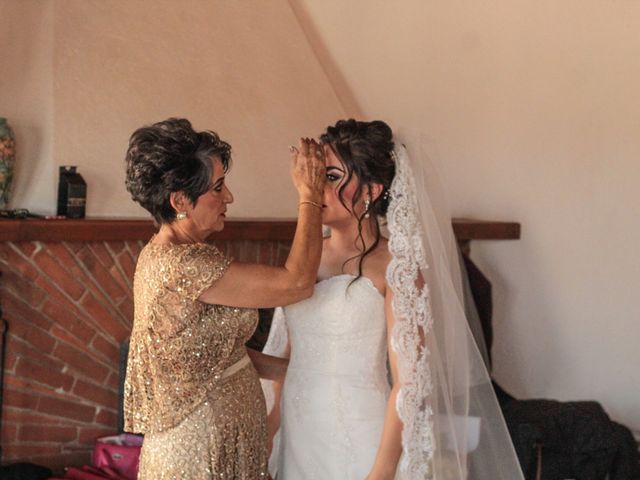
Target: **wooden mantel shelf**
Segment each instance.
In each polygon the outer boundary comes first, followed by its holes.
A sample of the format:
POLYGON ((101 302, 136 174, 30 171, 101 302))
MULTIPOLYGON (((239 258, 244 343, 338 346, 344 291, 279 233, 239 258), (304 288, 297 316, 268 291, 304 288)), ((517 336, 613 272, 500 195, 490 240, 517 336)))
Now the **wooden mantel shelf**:
MULTIPOLYGON (((118 241, 129 240, 148 240, 156 230, 152 221, 143 219, 89 218, 85 219, 0 219, 0 241, 7 242, 33 241, 52 242, 118 241)), ((296 220, 286 219, 230 219, 226 222, 224 231, 215 234, 211 239, 222 240, 287 241, 293 237, 296 220)), ((458 241, 483 240, 503 240, 520 238, 520 224, 515 222, 500 222, 463 219, 453 219, 452 224, 458 241)))

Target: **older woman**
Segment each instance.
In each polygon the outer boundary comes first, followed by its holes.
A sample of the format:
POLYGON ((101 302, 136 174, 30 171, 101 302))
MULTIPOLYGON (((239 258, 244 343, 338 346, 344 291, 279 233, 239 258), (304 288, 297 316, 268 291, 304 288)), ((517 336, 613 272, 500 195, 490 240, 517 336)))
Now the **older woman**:
MULTIPOLYGON (((187 119, 170 119, 135 131, 131 138, 126 157, 127 172, 126 185, 134 200, 150 212, 161 227, 140 253, 134 279, 135 318, 132 332, 125 390, 125 430, 146 434, 138 471, 140 479, 254 479, 267 477, 266 411, 257 372, 250 360, 244 345, 256 327, 258 308, 297 302, 312 295, 322 247, 321 230, 322 193, 326 175, 322 151, 314 141, 301 139, 299 149, 292 148, 292 178, 300 197, 298 225, 289 256, 284 266, 280 267, 233 262, 205 241, 210 234, 223 229, 227 207, 234 199, 224 179, 231 162, 230 146, 211 131, 195 132, 187 119)), ((266 364, 258 354, 254 360, 260 369, 266 364)))

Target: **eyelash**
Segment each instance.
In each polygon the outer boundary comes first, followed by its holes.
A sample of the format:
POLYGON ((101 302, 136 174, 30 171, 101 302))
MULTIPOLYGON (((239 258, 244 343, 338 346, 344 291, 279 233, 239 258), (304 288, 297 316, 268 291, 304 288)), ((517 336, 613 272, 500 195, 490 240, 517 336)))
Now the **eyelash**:
POLYGON ((331 182, 332 182, 336 181, 340 179, 340 177, 330 173, 329 172, 326 176, 327 180, 331 182))
POLYGON ((215 187, 210 188, 210 191, 221 192, 223 188, 223 184, 219 185, 221 186, 215 187))

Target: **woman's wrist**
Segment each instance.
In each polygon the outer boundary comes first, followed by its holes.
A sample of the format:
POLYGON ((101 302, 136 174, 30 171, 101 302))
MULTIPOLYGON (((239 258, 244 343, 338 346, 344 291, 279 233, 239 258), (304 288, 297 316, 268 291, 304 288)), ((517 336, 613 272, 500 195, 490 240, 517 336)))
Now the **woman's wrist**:
POLYGON ((323 208, 322 204, 318 203, 314 201, 306 200, 301 200, 298 205, 300 206, 307 205, 317 208, 321 210, 323 208))
POLYGON ((313 189, 301 189, 303 190, 298 192, 298 196, 299 202, 305 201, 309 201, 317 203, 322 204, 323 196, 323 192, 319 192, 313 189))

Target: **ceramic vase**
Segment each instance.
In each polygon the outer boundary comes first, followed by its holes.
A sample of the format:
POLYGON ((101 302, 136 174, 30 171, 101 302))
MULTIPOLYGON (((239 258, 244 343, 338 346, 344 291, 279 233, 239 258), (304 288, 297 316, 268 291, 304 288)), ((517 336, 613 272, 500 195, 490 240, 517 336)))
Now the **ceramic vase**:
POLYGON ((0 117, 0 209, 6 209, 8 205, 11 185, 13 174, 13 169, 15 161, 15 141, 12 129, 5 118, 0 117))

